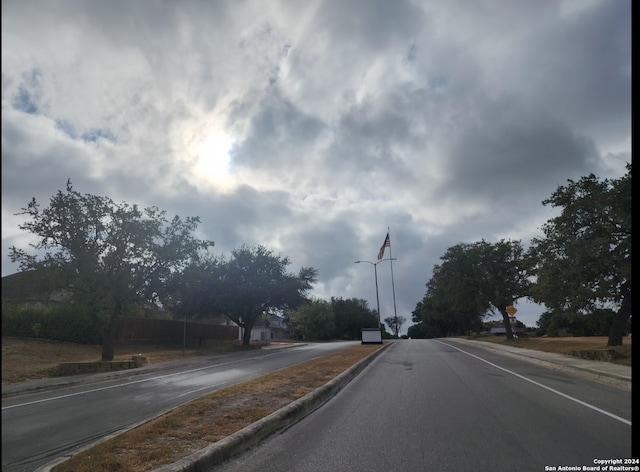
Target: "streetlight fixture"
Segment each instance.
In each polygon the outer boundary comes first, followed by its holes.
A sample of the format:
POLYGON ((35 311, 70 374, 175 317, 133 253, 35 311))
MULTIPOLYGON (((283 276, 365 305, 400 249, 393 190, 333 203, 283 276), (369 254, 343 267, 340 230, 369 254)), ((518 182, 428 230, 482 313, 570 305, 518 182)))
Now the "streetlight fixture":
POLYGON ((377 306, 378 316, 378 329, 382 328, 381 327, 379 297, 378 289, 377 270, 377 265, 384 261, 389 261, 396 260, 396 258, 385 258, 387 259, 382 259, 375 263, 370 261, 362 260, 355 261, 354 263, 366 263, 370 264, 374 266, 375 281, 376 293, 377 306))

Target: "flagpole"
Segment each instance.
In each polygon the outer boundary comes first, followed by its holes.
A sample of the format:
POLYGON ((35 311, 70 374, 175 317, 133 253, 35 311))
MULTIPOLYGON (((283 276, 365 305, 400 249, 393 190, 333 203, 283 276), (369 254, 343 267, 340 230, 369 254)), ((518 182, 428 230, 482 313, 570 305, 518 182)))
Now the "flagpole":
MULTIPOLYGON (((392 283, 393 300, 394 306, 394 321, 397 325, 397 314, 396 307, 395 290, 393 272, 393 260, 390 240, 389 238, 389 253, 392 283)), ((388 234, 390 239, 390 230, 390 229, 388 226, 388 234)))

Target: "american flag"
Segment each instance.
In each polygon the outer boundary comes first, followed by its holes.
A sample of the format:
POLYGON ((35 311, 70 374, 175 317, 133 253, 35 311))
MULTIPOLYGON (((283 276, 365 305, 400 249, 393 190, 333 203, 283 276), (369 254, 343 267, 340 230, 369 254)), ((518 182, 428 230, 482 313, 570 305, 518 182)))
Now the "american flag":
POLYGON ((379 251, 378 256, 378 260, 381 260, 384 256, 384 252, 386 247, 390 247, 390 240, 389 233, 387 233, 386 237, 379 251))

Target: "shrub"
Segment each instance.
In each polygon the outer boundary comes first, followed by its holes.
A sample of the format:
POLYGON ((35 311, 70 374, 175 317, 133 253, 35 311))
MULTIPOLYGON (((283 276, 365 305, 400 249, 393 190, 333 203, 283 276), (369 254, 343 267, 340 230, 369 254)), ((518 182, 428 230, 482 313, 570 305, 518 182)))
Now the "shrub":
POLYGON ((36 337, 53 340, 95 345, 99 344, 101 324, 97 318, 91 315, 87 309, 78 305, 70 304, 62 304, 49 307, 42 307, 34 306, 24 307, 3 304, 2 311, 2 335, 18 337, 36 337))

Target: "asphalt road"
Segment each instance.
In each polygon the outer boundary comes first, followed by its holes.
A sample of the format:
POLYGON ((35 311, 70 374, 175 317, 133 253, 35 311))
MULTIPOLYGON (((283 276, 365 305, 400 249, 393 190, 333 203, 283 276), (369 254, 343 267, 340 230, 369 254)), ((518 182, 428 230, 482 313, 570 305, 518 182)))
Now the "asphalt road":
POLYGON ((372 472, 477 471, 549 471, 572 466, 584 471, 583 466, 598 467, 597 460, 632 458, 631 427, 631 392, 495 352, 447 339, 443 340, 410 340, 395 343, 373 361, 351 382, 323 406, 280 433, 272 436, 254 448, 213 468, 211 472, 289 472, 364 471, 372 472))
POLYGON ((67 455, 106 436, 134 426, 177 406, 223 387, 337 350, 360 342, 311 344, 284 349, 251 351, 220 356, 200 357, 177 363, 170 368, 140 374, 136 372, 102 381, 64 387, 50 391, 10 397, 2 400, 2 472, 29 472, 62 456, 67 455))

